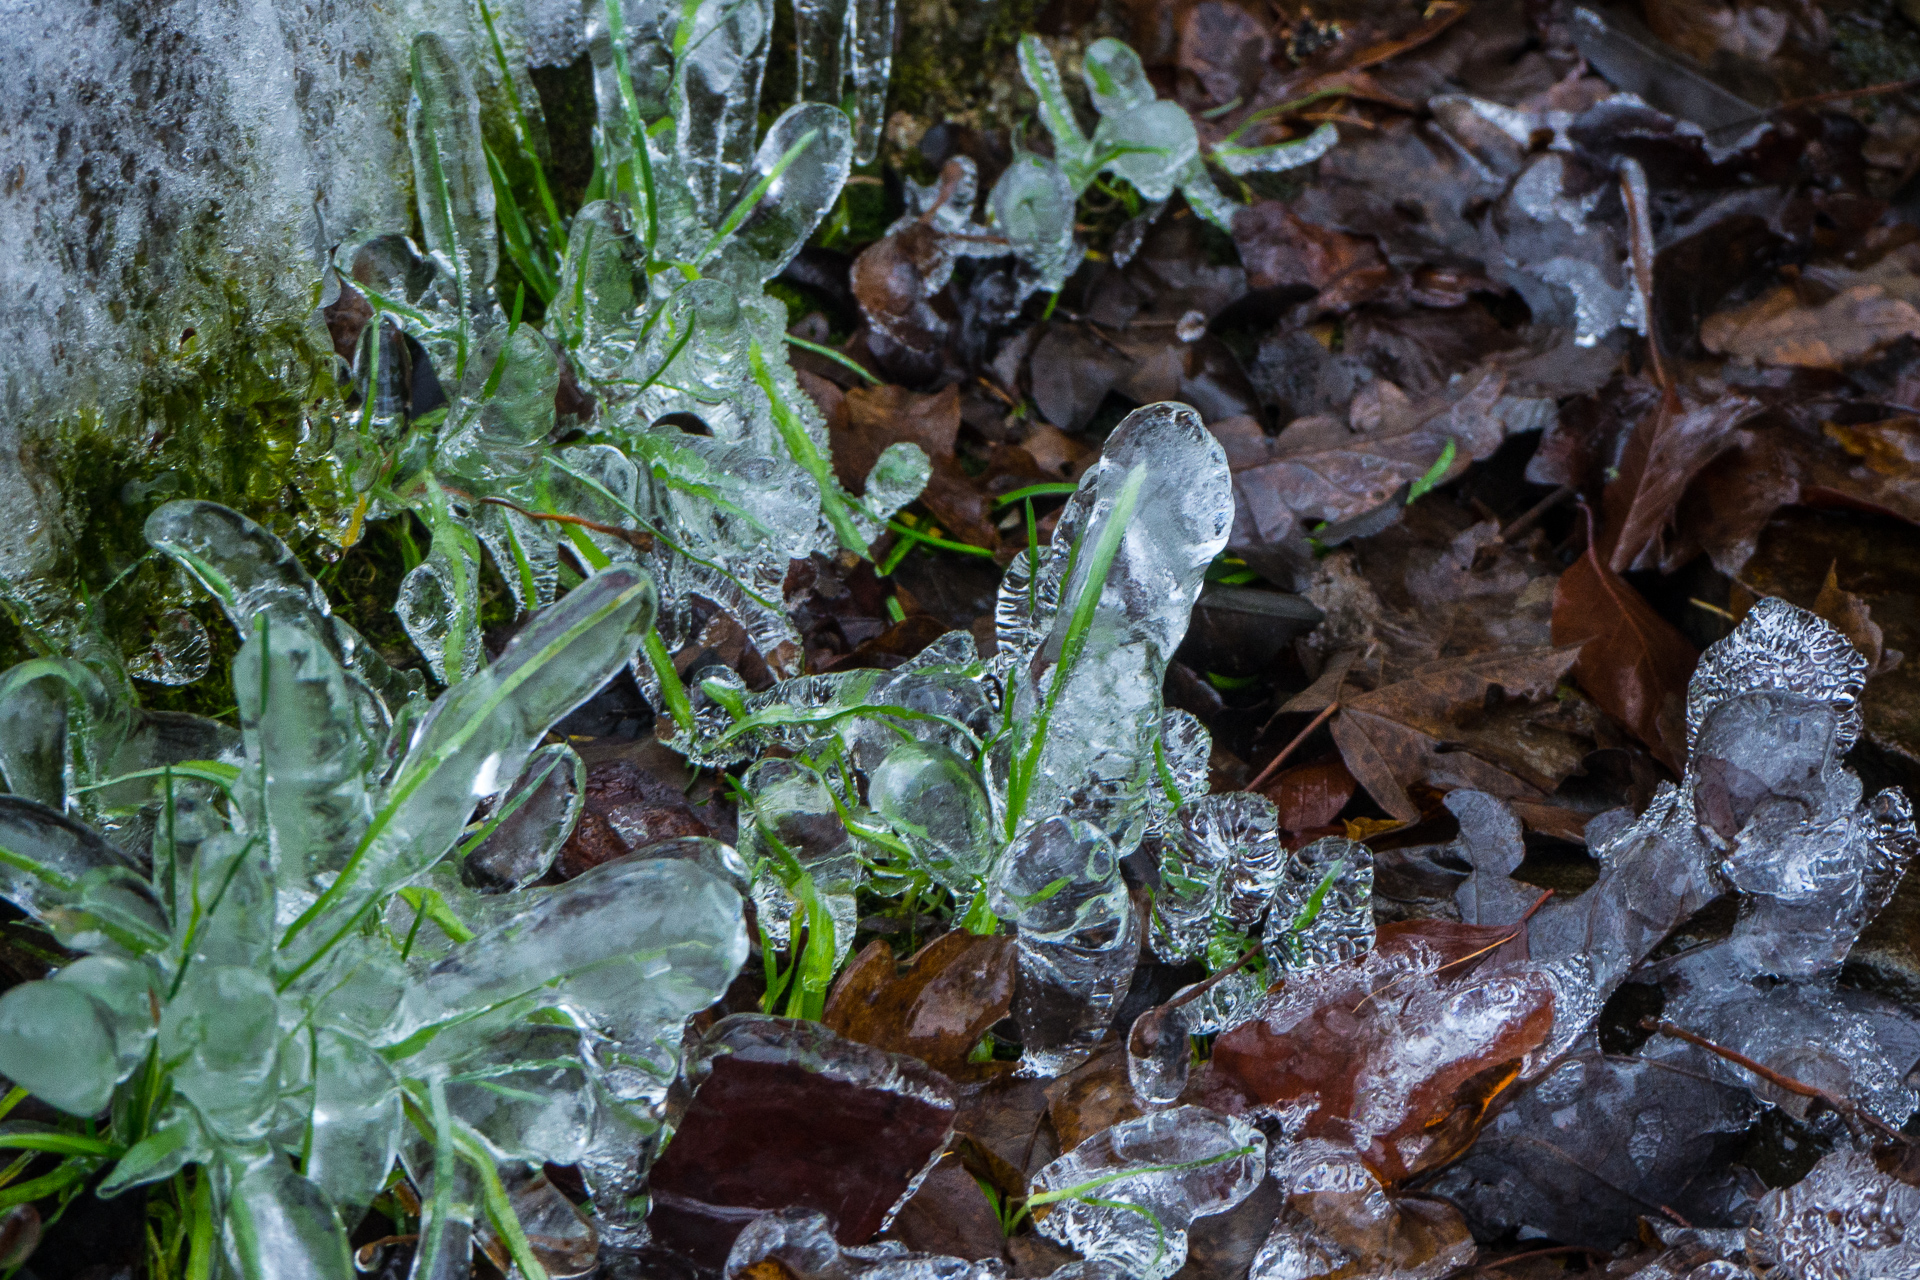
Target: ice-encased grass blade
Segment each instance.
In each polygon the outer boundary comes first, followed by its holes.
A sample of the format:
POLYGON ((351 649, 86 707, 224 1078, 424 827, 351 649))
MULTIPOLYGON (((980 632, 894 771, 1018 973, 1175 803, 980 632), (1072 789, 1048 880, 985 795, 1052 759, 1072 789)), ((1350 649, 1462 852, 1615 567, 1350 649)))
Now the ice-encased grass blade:
POLYGON ((630 859, 602 865, 544 895, 516 917, 450 952, 406 992, 398 1015, 388 1029, 390 1058, 402 1060, 426 1047, 444 1029, 535 997, 540 1003, 567 1006, 595 1025, 622 1018, 621 1004, 644 982, 651 1003, 667 1005, 679 1019, 699 1010, 721 994, 747 956, 747 939, 737 890, 694 862, 678 859, 630 859), (590 983, 595 970, 612 970, 590 983))
POLYGON ((332 886, 286 930, 279 947, 291 981, 352 927, 364 907, 439 861, 454 845, 476 801, 512 781, 546 729, 598 689, 630 660, 654 617, 655 595, 651 579, 634 569, 616 566, 597 573, 525 627, 495 663, 444 694, 422 725, 370 825, 332 886))
POLYGON ((1255 147, 1217 145, 1209 153, 1210 158, 1230 174, 1242 176, 1257 172, 1278 172, 1308 164, 1322 157, 1338 143, 1338 130, 1330 121, 1320 125, 1304 139, 1255 147))
POLYGON ((755 121, 773 19, 773 0, 708 0, 683 15, 674 37, 676 62, 671 101, 676 154, 699 221, 709 226, 719 223, 726 199, 738 189, 752 152, 755 121))
POLYGON ((347 1233, 336 1210, 313 1183, 298 1174, 284 1161, 272 1157, 237 1175, 227 1202, 222 1230, 228 1265, 246 1280, 351 1280, 355 1275, 347 1233))
POLYGON ((849 35, 850 66, 856 164, 867 165, 875 159, 886 116, 886 103, 895 38, 897 0, 844 0, 853 12, 853 27, 849 35))
POLYGON ((1042 121, 1054 143, 1056 158, 1076 193, 1084 188, 1097 171, 1092 144, 1080 127, 1064 88, 1056 63, 1037 35, 1027 34, 1021 37, 1017 55, 1023 77, 1040 101, 1042 121))
POLYGON ((311 897, 344 865, 372 817, 373 802, 367 786, 378 745, 366 740, 342 670, 324 645, 308 631, 260 617, 258 627, 234 660, 234 683, 239 715, 254 787, 250 786, 278 873, 287 889, 311 897))
POLYGON ((835 107, 806 102, 787 110, 774 122, 760 145, 748 175, 751 182, 714 236, 714 249, 730 239, 725 258, 748 269, 751 284, 758 285, 783 271, 833 205, 849 174, 853 147, 852 131, 845 115, 835 107))
POLYGON ((417 203, 428 251, 441 256, 455 273, 456 304, 461 314, 460 345, 455 377, 462 375, 468 348, 468 315, 489 300, 498 265, 494 191, 481 138, 478 98, 466 71, 442 37, 429 31, 416 37, 410 53, 413 95, 409 103, 407 125, 417 185, 417 203))
POLYGON ((358 699, 369 730, 386 727, 390 708, 398 708, 416 694, 419 685, 391 669, 354 629, 335 617, 323 591, 282 540, 246 516, 220 504, 197 500, 178 500, 161 505, 148 518, 143 530, 147 542, 186 568, 212 594, 237 630, 251 635, 255 615, 265 611, 275 622, 301 627, 321 638, 364 688, 358 699))

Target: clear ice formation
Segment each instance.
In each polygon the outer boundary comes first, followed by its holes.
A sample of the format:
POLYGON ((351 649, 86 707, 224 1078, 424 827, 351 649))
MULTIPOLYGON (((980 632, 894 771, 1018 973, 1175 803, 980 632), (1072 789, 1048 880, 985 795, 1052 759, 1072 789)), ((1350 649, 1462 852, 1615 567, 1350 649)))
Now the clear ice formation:
POLYGON ((1093 1052, 1130 983, 1139 953, 1139 918, 1120 873, 1114 846, 1104 833, 1090 823, 1057 816, 1028 829, 1002 856, 988 884, 988 903, 996 914, 1018 926, 1019 977, 1014 1012, 1022 1031, 1021 1074, 1053 1077, 1073 1068, 1093 1052))
POLYGON ((1765 1193, 1747 1230, 1746 1251, 1749 1262, 1787 1280, 1897 1280, 1920 1272, 1920 1190, 1881 1171, 1866 1152, 1838 1151, 1824 1157, 1800 1183, 1765 1193))
MULTIPOLYGON (((1057 1075, 1084 1060, 1127 991, 1143 928, 1118 867, 1150 830, 1164 830, 1182 806, 1217 817, 1217 841, 1251 840, 1259 849, 1221 892, 1242 911, 1264 894, 1277 846, 1257 798, 1206 800, 1208 736, 1191 716, 1163 708, 1161 690, 1168 660, 1182 638, 1207 565, 1224 545, 1233 502, 1224 454, 1192 409, 1163 403, 1135 411, 1117 428, 1063 510, 1051 547, 1009 569, 996 606, 997 652, 984 661, 968 633, 952 633, 897 669, 799 677, 753 694, 728 670, 695 672, 689 682, 693 725, 671 743, 699 763, 737 762, 777 749, 797 759, 755 765, 783 778, 812 769, 810 858, 864 857, 890 875, 921 874, 1019 926, 1021 977, 1019 1009, 1029 1073, 1057 1075), (866 776, 865 798, 844 780, 849 769, 866 776)), ((741 837, 758 867, 754 893, 773 939, 792 911, 791 880, 752 834, 741 837)))
POLYGON ((737 618, 776 673, 792 671, 799 643, 784 610, 783 585, 790 560, 844 548, 863 553, 889 516, 924 486, 930 464, 914 445, 896 445, 883 454, 860 499, 834 481, 823 419, 786 362, 785 307, 763 293, 836 200, 852 164, 853 132, 837 107, 801 102, 776 119, 756 147, 754 110, 772 26, 771 1, 596 6, 590 34, 608 188, 561 229, 539 230, 560 252, 546 267, 520 253, 521 274, 548 300, 549 334, 522 323, 496 288, 496 226, 505 221, 511 251, 541 219, 497 195, 481 144, 475 85, 447 42, 429 31, 415 39, 408 129, 425 246, 388 234, 342 246, 323 285, 323 303, 357 292, 371 308, 353 368, 361 404, 335 412, 336 463, 361 499, 345 541, 365 522, 412 508, 433 532, 431 553, 403 582, 397 609, 410 636, 441 680, 458 681, 479 666, 478 559, 491 556, 523 613, 552 602, 562 570, 620 563, 649 568, 661 592, 658 626, 670 653, 689 639, 695 593, 737 618), (414 414, 392 380, 406 349, 384 337, 400 331, 424 348, 447 405, 414 414), (571 379, 591 400, 596 442, 555 447, 556 393, 571 379))
POLYGON ((1040 118, 1053 142, 1053 159, 1021 150, 988 197, 988 206, 1021 266, 1023 293, 1058 290, 1085 254, 1071 230, 1075 200, 1102 172, 1110 172, 1132 184, 1147 201, 1158 205, 1179 188, 1196 214, 1229 231, 1235 205, 1216 188, 1205 167, 1209 160, 1234 175, 1285 170, 1314 162, 1339 140, 1334 125, 1323 124, 1304 140, 1265 146, 1216 145, 1203 156, 1193 121, 1176 102, 1158 99, 1136 53, 1117 39, 1102 38, 1086 48, 1082 74, 1100 119, 1091 138, 1080 127, 1053 58, 1037 36, 1025 35, 1018 49, 1023 78, 1040 101, 1040 118))
POLYGON ((1253 1192, 1266 1171, 1266 1137, 1247 1122, 1194 1106, 1180 1106, 1135 1118, 1104 1129, 1040 1170, 1033 1179, 1030 1198, 1050 1197, 1043 1212, 1036 1208, 1036 1227, 1043 1235, 1077 1250, 1088 1259, 1112 1262, 1138 1280, 1166 1280, 1186 1262, 1188 1227, 1196 1218, 1228 1211, 1253 1192))
POLYGON ((484 1182, 501 1176, 524 1191, 530 1166, 580 1163, 602 1205, 601 1233, 618 1235, 676 1069, 683 1022, 723 992, 748 953, 738 892, 691 859, 622 859, 554 888, 484 897, 445 864, 462 838, 491 853, 495 872, 516 883, 550 854, 556 824, 575 799, 551 793, 550 779, 573 773, 571 753, 538 748, 549 727, 629 662, 654 612, 651 585, 634 568, 608 567, 531 620, 497 660, 429 705, 372 663, 282 546, 234 513, 202 504, 171 504, 148 523, 153 543, 212 587, 246 639, 234 663, 239 742, 177 724, 171 752, 127 750, 153 722, 56 662, 17 667, 0 685, 40 718, 9 728, 7 778, 39 794, 0 797, 8 860, 0 890, 84 958, 0 996, 0 1071, 65 1112, 88 1118, 122 1095, 153 1044, 167 1075, 148 1137, 103 1167, 103 1197, 167 1178, 190 1164, 212 1171, 231 1269, 249 1280, 352 1276, 345 1231, 403 1159, 427 1193, 420 1275, 464 1274, 484 1182), (145 812, 146 846, 110 843, 78 820, 69 784, 132 763, 117 801, 145 812), (491 796, 520 809, 469 833, 476 803, 491 796), (52 680, 74 691, 81 714, 42 694, 52 680), (403 1101, 426 1119, 426 1138, 403 1120, 403 1101), (375 686, 397 684, 407 699, 389 708, 375 686), (384 900, 414 908, 371 913, 384 900), (303 1177, 285 1154, 305 1156, 303 1177))
MULTIPOLYGON (((972 1261, 911 1251, 898 1242, 884 1241, 853 1247, 842 1246, 834 1238, 825 1215, 815 1210, 787 1209, 756 1217, 737 1237, 724 1269, 725 1280, 742 1280, 765 1272, 769 1263, 794 1280, 1007 1280, 1007 1265, 998 1259, 972 1261)), ((1090 1259, 1061 1265, 1044 1280, 1132 1280, 1127 1270, 1107 1260, 1090 1259)))
MULTIPOLYGON (((1561 1014, 1550 1049, 1535 1060, 1536 1071, 1573 1043, 1619 983, 1681 922, 1728 889, 1739 894, 1740 918, 1727 941, 1684 960, 1675 971, 1702 999, 1677 1005, 1669 1016, 1700 1011, 1750 985, 1757 999, 1777 983, 1798 987, 1792 998, 1829 1006, 1833 977, 1861 931, 1891 896, 1917 844, 1911 806, 1902 791, 1888 788, 1863 804, 1861 783, 1840 761, 1861 730, 1857 701, 1865 679, 1865 660, 1841 634, 1807 611, 1769 597, 1758 602, 1732 634, 1706 650, 1688 688, 1688 763, 1681 782, 1662 786, 1645 813, 1596 848, 1601 880, 1574 901, 1549 905, 1530 925, 1529 950, 1559 984, 1561 1014)), ((1880 1105, 1913 1108, 1912 1094, 1870 1087, 1880 1105)))
POLYGON ((1477 1250, 1465 1227, 1450 1231, 1444 1206, 1416 1201, 1395 1201, 1350 1147, 1320 1138, 1275 1141, 1270 1148, 1269 1172, 1287 1198, 1250 1265, 1247 1280, 1319 1280, 1327 1276, 1363 1275, 1380 1280, 1442 1280, 1474 1262, 1477 1250))

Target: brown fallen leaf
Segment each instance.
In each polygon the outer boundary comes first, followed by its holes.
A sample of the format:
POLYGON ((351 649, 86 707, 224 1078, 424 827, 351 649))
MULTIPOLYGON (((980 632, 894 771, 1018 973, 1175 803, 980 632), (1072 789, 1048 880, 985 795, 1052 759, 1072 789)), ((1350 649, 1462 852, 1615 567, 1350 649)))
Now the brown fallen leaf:
POLYGON ((1826 579, 1813 606, 1813 612, 1842 632, 1867 659, 1869 676, 1880 674, 1897 664, 1903 656, 1897 651, 1887 652, 1882 628, 1872 621, 1870 607, 1861 597, 1840 588, 1837 575, 1838 561, 1831 563, 1826 579))
POLYGON ((1554 599, 1552 630, 1555 645, 1578 646, 1578 659, 1573 666, 1574 678, 1595 703, 1634 733, 1672 772, 1679 773, 1686 749, 1685 689, 1698 656, 1692 645, 1629 584, 1600 560, 1598 548, 1590 544, 1586 552, 1560 576, 1554 599))
POLYGON ((1130 1082, 1126 1046, 1117 1040, 1108 1042, 1081 1066, 1047 1084, 1048 1114, 1063 1150, 1070 1150, 1092 1135, 1142 1114, 1130 1082))
POLYGON ((1550 982, 1530 969, 1502 968, 1457 978, 1433 963, 1379 952, 1290 979, 1268 995, 1254 1018, 1218 1036, 1210 1063, 1211 1087, 1238 1091, 1247 1107, 1301 1107, 1300 1136, 1326 1139, 1354 1151, 1381 1183, 1394 1184, 1451 1160, 1470 1144, 1491 1103, 1517 1078, 1522 1058, 1545 1041, 1552 1027, 1554 1002, 1550 982))
POLYGON ((1695 552, 1690 546, 1668 546, 1667 534, 1689 485, 1719 454, 1736 445, 1735 427, 1760 412, 1763 405, 1751 397, 1723 394, 1695 404, 1681 394, 1668 393, 1637 424, 1627 440, 1617 465, 1618 477, 1605 488, 1607 519, 1602 541, 1612 543, 1607 562, 1615 572, 1658 567, 1670 573, 1695 552))
POLYGON ((953 386, 927 396, 894 385, 855 388, 843 394, 844 417, 838 430, 829 429, 835 473, 852 492, 862 493, 865 479, 886 446, 901 442, 915 443, 927 453, 932 465, 932 474, 920 500, 952 537, 977 545, 997 549, 1000 540, 993 523, 990 499, 958 464, 954 449, 961 420, 958 390, 953 386))
POLYGON ((1406 486, 1428 474, 1452 442, 1454 459, 1437 481, 1455 478, 1475 460, 1490 456, 1506 437, 1506 425, 1500 415, 1505 376, 1485 370, 1442 394, 1415 401, 1386 379, 1373 380, 1353 399, 1345 422, 1325 416, 1296 419, 1276 437, 1236 439, 1228 445, 1238 507, 1235 538, 1239 545, 1293 546, 1305 554, 1307 532, 1318 522, 1339 522, 1384 508, 1406 486))
MULTIPOLYGON (((1420 810, 1407 791, 1420 782, 1445 790, 1465 788, 1538 804, 1579 766, 1589 747, 1565 725, 1555 725, 1554 690, 1576 661, 1577 649, 1543 648, 1443 659, 1416 669, 1405 678, 1371 691, 1343 691, 1330 729, 1348 771, 1390 815, 1406 823, 1419 820, 1420 810)), ((1284 706, 1287 711, 1314 711, 1301 694, 1284 706)))
POLYGON ((1302 220, 1284 201, 1266 200, 1236 211, 1233 221, 1234 242, 1248 271, 1248 285, 1255 290, 1303 286, 1317 291, 1314 305, 1317 310, 1343 313, 1396 289, 1404 294, 1406 285, 1373 241, 1302 220))
POLYGON ((967 1057, 989 1027, 1010 1014, 1015 978, 1015 954, 1011 939, 954 930, 927 944, 900 969, 884 939, 869 944, 844 971, 829 998, 821 1021, 840 1035, 896 1053, 911 1054, 951 1078, 966 1078, 971 1072, 967 1057))
POLYGON ((1838 370, 1904 337, 1920 337, 1920 255, 1911 247, 1891 253, 1863 271, 1832 267, 1808 268, 1803 278, 1833 293, 1823 301, 1809 306, 1794 286, 1781 286, 1755 300, 1711 315, 1701 326, 1701 341, 1711 351, 1771 365, 1838 370))

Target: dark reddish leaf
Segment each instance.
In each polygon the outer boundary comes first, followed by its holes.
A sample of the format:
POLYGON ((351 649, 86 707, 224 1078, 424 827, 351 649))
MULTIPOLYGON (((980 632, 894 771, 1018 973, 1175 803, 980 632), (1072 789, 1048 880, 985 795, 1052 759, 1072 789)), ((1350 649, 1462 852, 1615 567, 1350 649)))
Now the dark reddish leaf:
POLYGON ((1358 784, 1343 762, 1336 759, 1298 766, 1285 770, 1264 788, 1263 793, 1276 804, 1279 827, 1289 831, 1298 832, 1324 827, 1332 823, 1351 798, 1358 784))
POLYGON ((1813 606, 1813 612, 1841 631, 1868 660, 1870 673, 1880 670, 1885 648, 1883 630, 1872 621, 1870 606, 1859 596, 1839 587, 1836 563, 1830 565, 1826 579, 1813 606))
POLYGON ((1575 679, 1602 709, 1633 731, 1667 767, 1679 773, 1686 747, 1685 688, 1699 655, 1669 622, 1659 616, 1633 587, 1600 561, 1596 547, 1592 546, 1561 576, 1555 593, 1552 634, 1556 645, 1579 646, 1579 658, 1572 668, 1575 679))
POLYGON ((1470 1143, 1491 1101, 1516 1079, 1523 1056, 1545 1041, 1553 1025, 1553 991, 1546 979, 1526 969, 1502 969, 1458 979, 1435 969, 1378 952, 1288 981, 1267 997, 1258 1016, 1220 1035, 1214 1046, 1211 1075, 1260 1107, 1295 1103, 1307 1108, 1301 1133, 1352 1147, 1376 1177, 1391 1184, 1452 1159, 1470 1143))
POLYGON ((1233 222, 1234 240, 1248 271, 1248 285, 1255 289, 1305 287, 1316 291, 1315 307, 1325 311, 1344 312, 1389 290, 1396 283, 1396 274, 1372 241, 1304 221, 1283 201, 1268 200, 1236 211, 1233 222))
POLYGON ((556 860, 556 871, 569 878, 605 861, 658 842, 679 837, 714 835, 713 829, 692 806, 682 788, 656 776, 631 759, 620 757, 593 764, 588 770, 582 815, 556 860))
POLYGON ((947 1140, 956 1113, 950 1084, 921 1062, 844 1039, 817 1023, 737 1014, 714 1025, 690 1056, 688 1075, 694 1091, 666 1149, 651 1169, 649 1226, 656 1242, 705 1266, 719 1268, 735 1235, 756 1212, 793 1206, 824 1211, 842 1244, 862 1244, 877 1232, 889 1211, 947 1140))
POLYGON ((1001 1227, 986 1193, 960 1160, 949 1155, 936 1162, 929 1174, 903 1206, 886 1233, 888 1239, 898 1240, 912 1250, 936 1255, 974 1260, 1002 1257, 1005 1241, 1001 1227))
POLYGON ((969 1074, 968 1055, 989 1027, 1010 1014, 1015 978, 1015 947, 1008 937, 976 935, 957 929, 927 944, 901 968, 885 941, 871 942, 839 977, 826 1006, 823 1023, 843 1036, 896 1053, 911 1054, 953 1078, 969 1074))
POLYGON ((988 548, 999 546, 990 501, 956 461, 955 444, 961 420, 958 390, 952 386, 936 394, 922 395, 895 385, 849 389, 844 395, 844 427, 830 436, 835 470, 844 485, 856 493, 864 492, 864 481, 885 447, 902 441, 920 446, 933 464, 931 477, 921 499, 951 537, 988 548))

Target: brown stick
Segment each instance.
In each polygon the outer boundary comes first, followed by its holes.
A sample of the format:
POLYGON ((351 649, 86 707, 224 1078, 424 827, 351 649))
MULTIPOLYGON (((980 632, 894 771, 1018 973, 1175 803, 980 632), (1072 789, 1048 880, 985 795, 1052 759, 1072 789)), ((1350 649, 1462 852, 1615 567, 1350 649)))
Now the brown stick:
POLYGON ((1668 1021, 1644 1017, 1639 1024, 1643 1030, 1674 1036, 1732 1062, 1784 1091, 1821 1103, 1853 1125, 1860 1125, 1874 1130, 1887 1140, 1909 1146, 1913 1140, 1860 1108, 1852 1101, 1778 1072, 1747 1056, 1668 1021))
POLYGON ((1306 738, 1339 710, 1340 705, 1337 699, 1325 708, 1271 760, 1245 789, 1249 791, 1256 791, 1277 769, 1306 738))
POLYGON ((1529 530, 1556 506, 1576 492, 1575 485, 1562 484, 1499 532, 1499 540, 1504 543, 1511 542, 1515 537, 1529 530))
POLYGON ((571 515, 530 511, 508 500, 495 497, 480 497, 479 502, 506 507, 530 519, 574 525, 621 539, 638 550, 649 551, 653 546, 653 536, 650 532, 630 530, 581 517, 571 515))

